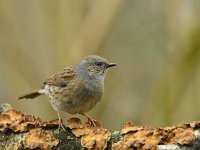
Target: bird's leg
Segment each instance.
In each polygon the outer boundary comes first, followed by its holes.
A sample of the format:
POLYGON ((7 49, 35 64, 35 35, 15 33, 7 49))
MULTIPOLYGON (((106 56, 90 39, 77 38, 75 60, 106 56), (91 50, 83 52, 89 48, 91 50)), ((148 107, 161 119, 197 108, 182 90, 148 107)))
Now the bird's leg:
POLYGON ((63 125, 63 122, 61 118, 60 113, 61 112, 57 111, 58 117, 59 121, 58 119, 58 125, 59 123, 58 131, 61 127, 65 132, 65 129, 63 125))
POLYGON ((95 121, 94 119, 87 115, 83 113, 78 113, 84 116, 86 119, 87 117, 88 122, 92 124, 93 126, 97 127, 98 126, 95 121))

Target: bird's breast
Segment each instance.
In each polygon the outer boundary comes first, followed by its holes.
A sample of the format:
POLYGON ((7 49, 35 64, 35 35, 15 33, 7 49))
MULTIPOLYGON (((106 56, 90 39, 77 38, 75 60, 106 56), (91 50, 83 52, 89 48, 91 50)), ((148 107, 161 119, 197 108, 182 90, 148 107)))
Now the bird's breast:
POLYGON ((97 103, 101 98, 103 94, 103 85, 102 85, 99 83, 95 81, 85 81, 82 87, 77 88, 76 92, 75 93, 76 96, 73 96, 77 98, 76 99, 75 101, 79 102, 80 104, 89 103, 94 104, 92 103, 97 103))
POLYGON ((84 86, 80 86, 75 89, 74 94, 73 96, 67 99, 66 106, 70 106, 70 109, 69 107, 68 112, 72 114, 79 113, 84 113, 89 111, 101 100, 103 93, 103 85, 100 84, 95 82, 89 81, 84 81, 84 84, 81 84, 84 86))
POLYGON ((96 81, 80 81, 78 80, 68 84, 67 87, 63 88, 54 86, 46 86, 45 89, 46 93, 45 93, 50 99, 50 101, 54 109, 63 111, 67 112, 71 114, 88 112, 90 110, 95 106, 97 102, 101 100, 103 93, 103 84, 96 81))

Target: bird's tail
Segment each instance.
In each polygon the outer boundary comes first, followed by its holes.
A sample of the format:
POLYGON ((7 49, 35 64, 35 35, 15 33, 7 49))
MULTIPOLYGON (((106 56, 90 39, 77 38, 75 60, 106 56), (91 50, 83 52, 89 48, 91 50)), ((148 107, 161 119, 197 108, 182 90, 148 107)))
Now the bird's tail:
POLYGON ((40 92, 40 90, 36 90, 31 92, 30 92, 22 95, 17 98, 18 100, 26 98, 24 99, 33 99, 43 94, 43 93, 40 92))

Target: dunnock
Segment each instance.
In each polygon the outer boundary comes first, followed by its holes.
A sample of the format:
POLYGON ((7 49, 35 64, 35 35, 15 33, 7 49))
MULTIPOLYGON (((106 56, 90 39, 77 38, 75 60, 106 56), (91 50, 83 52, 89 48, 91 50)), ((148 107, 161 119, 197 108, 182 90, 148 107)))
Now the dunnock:
POLYGON ((96 103, 100 101, 102 97, 104 88, 104 80, 107 69, 117 65, 113 63, 109 63, 106 59, 95 55, 91 55, 82 60, 76 64, 70 67, 65 68, 64 70, 53 75, 44 82, 42 88, 26 94, 22 95, 17 99, 32 99, 38 96, 43 95, 47 95, 50 99, 51 104, 56 111, 58 115, 59 121, 59 129, 61 126, 63 130, 65 130, 63 126, 62 121, 60 115, 60 111, 66 112, 70 114, 80 114, 87 118, 90 123, 96 125, 93 119, 84 113, 91 110, 96 104, 96 103))

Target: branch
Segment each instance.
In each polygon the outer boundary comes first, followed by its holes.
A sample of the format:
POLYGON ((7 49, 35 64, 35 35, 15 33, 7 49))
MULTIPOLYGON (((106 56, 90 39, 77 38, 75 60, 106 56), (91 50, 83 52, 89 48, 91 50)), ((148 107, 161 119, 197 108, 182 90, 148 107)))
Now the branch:
POLYGON ((105 149, 109 150, 138 149, 155 150, 157 149, 164 150, 168 149, 173 150, 177 150, 188 149, 193 150, 200 149, 200 135, 199 130, 200 126, 200 122, 195 122, 168 127, 162 128, 153 128, 146 126, 136 126, 130 123, 125 123, 121 131, 109 131, 101 126, 100 123, 96 128, 88 123, 83 123, 77 118, 72 118, 67 121, 66 130, 64 131, 58 129, 58 120, 53 120, 49 122, 44 122, 39 118, 29 115, 27 115, 19 111, 12 109, 9 104, 3 104, 0 108, 1 115, 0 116, 0 149, 12 149, 16 150, 31 149, 42 149, 47 150, 51 149, 55 150, 60 149, 62 150, 67 149, 73 150, 84 149, 97 149, 101 150, 105 149))

